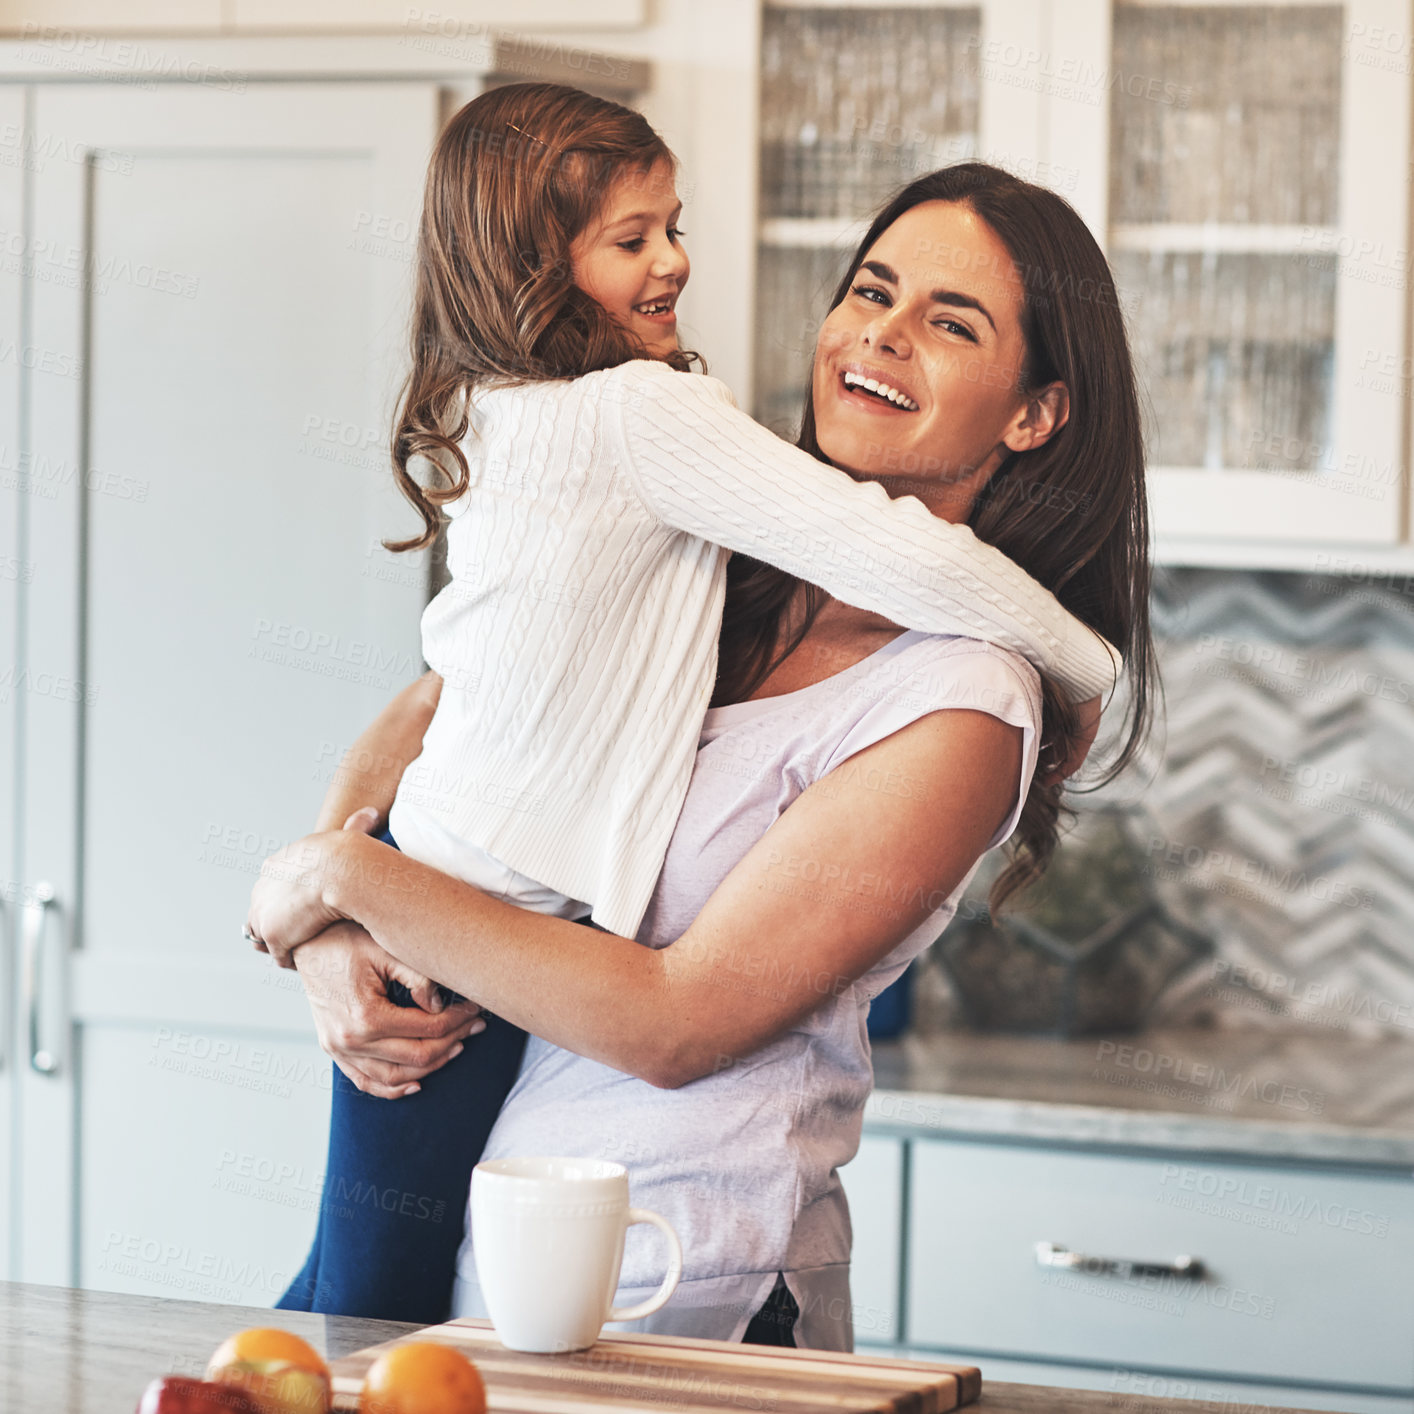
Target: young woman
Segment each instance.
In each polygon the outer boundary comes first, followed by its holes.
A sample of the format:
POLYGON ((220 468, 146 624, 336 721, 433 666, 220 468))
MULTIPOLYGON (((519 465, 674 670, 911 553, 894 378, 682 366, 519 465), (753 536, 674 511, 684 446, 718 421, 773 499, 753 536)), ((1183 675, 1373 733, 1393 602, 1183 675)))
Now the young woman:
MULTIPOLYGON (((536 1152, 619 1154, 629 1165, 635 1200, 661 1210, 682 1234, 689 1264, 676 1296, 648 1327, 725 1338, 762 1337, 764 1314, 796 1308, 787 1334, 819 1348, 849 1345, 848 1219, 836 1171, 854 1153, 870 1077, 864 1021, 870 999, 942 930, 983 851, 1010 838, 1015 856, 997 898, 1042 869, 1056 841, 1062 765, 1073 758, 1077 729, 1066 700, 1016 656, 984 644, 912 633, 767 567, 733 561, 716 694, 662 873, 637 939, 601 934, 588 946, 574 924, 513 908, 353 830, 320 832, 277 856, 251 907, 254 932, 288 948, 312 985, 344 968, 367 1000, 380 977, 436 978, 534 1035, 485 1154, 536 1152)), ((1123 649, 1133 683, 1117 768, 1129 759, 1147 724, 1153 661, 1147 623, 1147 534, 1139 421, 1122 321, 1104 256, 1061 198, 981 164, 963 164, 912 183, 880 214, 861 244, 821 331, 800 445, 857 478, 904 486, 941 520, 965 524, 1036 576, 1069 610, 1123 649), (859 390, 868 379, 902 391, 911 407, 859 390)), ((362 1090, 389 1095, 457 1069, 446 1061, 475 1022, 465 1008, 395 1020, 391 1008, 315 998, 322 1041, 362 1090)), ((431 696, 409 699, 378 730, 384 744, 415 743, 431 696)), ((652 1241, 630 1234, 624 1298, 662 1275, 652 1241)), ((388 1172, 416 1190, 414 1154, 456 1147, 441 1131, 418 1135, 388 1172)), ((470 1233, 457 1256, 456 1311, 479 1313, 470 1233)), ((387 808, 388 794, 333 803, 387 808)), ((304 1279, 324 1283, 317 1250, 304 1279)))

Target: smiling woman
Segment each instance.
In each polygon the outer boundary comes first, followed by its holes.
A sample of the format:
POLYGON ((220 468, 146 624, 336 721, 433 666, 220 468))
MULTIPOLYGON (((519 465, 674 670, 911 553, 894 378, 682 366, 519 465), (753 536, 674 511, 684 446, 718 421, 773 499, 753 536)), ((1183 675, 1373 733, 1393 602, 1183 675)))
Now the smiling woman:
POLYGON ((1063 426, 1069 414, 1067 389, 1058 379, 1039 389, 1028 385, 1022 320, 1026 293, 1009 251, 994 231, 969 206, 929 200, 909 209, 881 233, 819 333, 812 388, 817 437, 830 445, 833 460, 865 474, 888 473, 943 518, 958 520, 1008 455, 1033 450, 1063 426), (886 434, 878 420, 890 419, 886 434))
MULTIPOLYGON (((681 351, 570 376, 531 363, 541 344, 584 361, 607 348, 606 313, 626 346, 687 272, 675 255, 675 203, 649 204, 606 182, 598 209, 578 192, 580 224, 522 202, 507 235, 522 267, 501 298, 535 332, 518 372, 444 385, 463 421, 453 441, 440 417, 421 420, 420 446, 455 463, 455 483, 419 506, 448 505, 451 584, 424 618, 431 691, 396 704, 355 750, 416 760, 393 791, 343 777, 325 802, 326 826, 371 803, 360 829, 328 830, 275 857, 251 904, 252 931, 303 972, 403 980, 431 1008, 431 978, 493 1009, 500 1019, 458 1056, 475 1020, 465 1008, 394 1021, 395 1008, 313 996, 323 1041, 354 1084, 336 1088, 329 1182, 355 1173, 395 1192, 434 1192, 419 1163, 433 1156, 463 1211, 473 1159, 554 1152, 625 1159, 635 1198, 667 1214, 688 1250, 684 1280, 652 1329, 789 1343, 849 1345, 848 1219, 836 1171, 852 1154, 870 1078, 864 1020, 871 999, 942 929, 979 858, 1039 808, 1053 827, 1063 772, 1075 764, 1073 709, 1006 642, 1077 688, 1071 652, 1088 630, 1055 638, 1055 603, 958 521, 993 513, 988 493, 1079 427, 1116 429, 1101 453, 1124 545, 1103 550, 1113 520, 1083 535, 1103 574, 1136 569, 1083 613, 1149 665, 1143 605, 1142 465, 1125 438, 1136 425, 1132 379, 1114 384, 1115 417, 1063 415, 1069 373, 1019 267, 981 278, 999 249, 935 199, 881 252, 876 242, 924 200, 911 187, 859 255, 874 267, 825 336, 804 450, 787 447, 737 411, 720 384, 673 370, 681 351), (534 1034, 499 1118, 493 1112, 512 1076, 483 1062, 508 1021, 534 1034), (972 273, 943 286, 908 249, 926 239, 935 254, 956 239, 972 273), (591 606, 518 590, 528 572, 588 584, 591 606), (562 293, 563 326, 543 321, 553 291, 540 272, 568 260, 586 285, 562 293), (918 496, 890 499, 877 483, 907 458, 918 496), (362 832, 388 809, 405 858, 362 832), (846 371, 904 395, 856 390, 846 371), (403 1095, 426 1086, 412 1106, 361 1097, 403 1095), (599 933, 573 926, 588 901, 599 933)), ((448 1244, 394 1220, 372 1258, 367 1214, 341 1236, 324 1208, 313 1255, 285 1304, 441 1318, 448 1244)), ((484 268, 453 232, 490 227, 455 208, 480 178, 437 170, 420 245, 443 262, 425 281, 418 336, 446 327, 432 354, 450 373, 459 339, 470 367, 483 356, 454 280, 457 259, 484 268)), ((567 170, 548 111, 514 114, 516 129, 538 135, 522 177, 529 192, 554 191, 539 162, 567 170)), ((1061 200, 986 168, 1004 203, 1049 202, 1045 219, 1084 228, 1061 200)), ((1061 320, 1128 366, 1120 325, 1091 322, 1069 301, 1061 320)), ((456 1311, 479 1315, 474 1231, 456 1255, 456 1311)), ((629 1239, 624 1283, 658 1285, 657 1253, 629 1239)), ((1045 830, 1022 831, 1032 870, 1044 862, 1045 830)), ((500 89, 472 116, 504 124, 500 89)), ((663 160, 624 162, 630 189, 663 160)), ((1081 564, 1057 576, 1057 588, 1089 587, 1081 564)), ((473 149, 456 120, 443 147, 473 149)))

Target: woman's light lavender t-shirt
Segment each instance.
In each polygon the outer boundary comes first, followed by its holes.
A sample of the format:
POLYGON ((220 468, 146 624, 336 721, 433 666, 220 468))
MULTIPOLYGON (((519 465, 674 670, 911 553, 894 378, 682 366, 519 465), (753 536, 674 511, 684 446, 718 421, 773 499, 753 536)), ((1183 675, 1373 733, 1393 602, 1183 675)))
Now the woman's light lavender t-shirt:
MULTIPOLYGON (((819 1349, 850 1349, 852 1314, 864 1328, 877 1316, 851 1310, 848 1293, 849 1215, 836 1170, 854 1156, 873 1075, 865 1023, 869 1002, 943 931, 965 886, 966 879, 875 967, 777 1041, 679 1090, 664 1090, 532 1037, 516 1084, 488 1140, 485 1159, 544 1153, 613 1158, 629 1166, 632 1202, 666 1215, 683 1240, 684 1278, 668 1306, 633 1329, 737 1340, 782 1270, 800 1306, 798 1344, 819 1349)), ((992 845, 1010 836, 1035 767, 1041 706, 1036 672, 1016 654, 973 640, 906 632, 846 671, 792 693, 711 710, 706 716, 688 792, 638 941, 663 948, 682 936, 718 885, 799 794, 857 753, 932 711, 959 708, 983 711, 1022 729, 1023 757, 1018 797, 992 845)), ((636 1302, 655 1290, 665 1270, 662 1242, 652 1228, 634 1227, 628 1232, 619 1301, 636 1302)), ((455 1314, 485 1315, 474 1268, 474 1234, 469 1232, 459 1255, 455 1314)), ((787 980, 748 963, 721 976, 720 1006, 731 1007, 734 992, 787 980)), ((853 880, 859 908, 893 907, 880 880, 853 880)), ((877 788, 898 792, 927 789, 923 782, 880 778, 877 788)), ((813 887, 808 872, 788 879, 782 869, 782 885, 803 893, 813 887)))

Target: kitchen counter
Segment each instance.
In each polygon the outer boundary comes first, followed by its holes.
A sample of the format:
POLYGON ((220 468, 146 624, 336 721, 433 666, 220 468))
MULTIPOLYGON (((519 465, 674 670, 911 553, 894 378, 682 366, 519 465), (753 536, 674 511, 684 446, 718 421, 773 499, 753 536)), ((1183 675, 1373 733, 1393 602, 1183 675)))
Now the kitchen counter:
POLYGON ((1363 1040, 1340 1033, 1170 1030, 1072 1040, 950 1031, 874 1045, 876 1088, 866 1111, 866 1129, 881 1132, 1176 1150, 1259 1159, 1414 1167, 1414 1039, 1363 1040))
MULTIPOLYGON (((147 1381, 165 1372, 200 1376, 209 1355, 227 1335, 245 1326, 277 1324, 306 1337, 330 1359, 416 1329, 403 1324, 15 1283, 0 1283, 0 1414, 131 1414, 147 1381)), ((995 1414, 1202 1414, 1211 1404, 988 1382, 983 1364, 984 1396, 976 1408, 995 1414)), ((1263 1414, 1293 1414, 1268 1407, 1263 1414)))

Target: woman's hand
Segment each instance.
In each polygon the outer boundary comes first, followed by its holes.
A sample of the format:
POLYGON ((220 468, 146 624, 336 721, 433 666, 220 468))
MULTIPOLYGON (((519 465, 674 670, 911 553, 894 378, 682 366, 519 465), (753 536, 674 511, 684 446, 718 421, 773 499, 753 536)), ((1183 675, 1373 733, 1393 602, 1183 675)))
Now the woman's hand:
POLYGON ((433 981, 400 963, 378 945, 360 925, 341 921, 300 945, 293 957, 311 1006, 321 1047, 360 1091, 386 1100, 417 1093, 419 1080, 459 1054, 463 1040, 486 1027, 476 1003, 462 1002, 443 1007, 433 981), (416 1007, 400 1007, 387 999, 387 984, 392 979, 407 985, 416 1007))
POLYGON ((289 844, 263 862, 260 878, 253 889, 245 930, 257 950, 267 952, 282 968, 293 969, 293 950, 343 917, 327 903, 327 878, 329 871, 344 867, 343 832, 369 833, 379 821, 376 807, 362 807, 348 816, 341 831, 316 833, 289 844))

